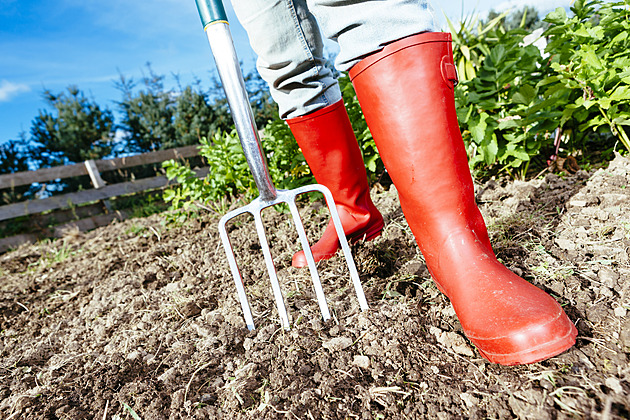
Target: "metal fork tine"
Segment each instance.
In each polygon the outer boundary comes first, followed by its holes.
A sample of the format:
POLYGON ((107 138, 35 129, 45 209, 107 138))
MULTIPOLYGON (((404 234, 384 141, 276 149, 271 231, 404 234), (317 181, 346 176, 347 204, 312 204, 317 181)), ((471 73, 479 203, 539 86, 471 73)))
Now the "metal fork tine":
POLYGON ((323 193, 334 224, 345 259, 347 263, 350 274, 360 307, 362 311, 368 310, 369 308, 358 273, 357 269, 348 244, 339 215, 335 206, 332 194, 327 188, 321 188, 321 186, 317 186, 319 191, 323 193))
POLYGON ((266 265, 276 302, 277 309, 280 317, 282 327, 286 329, 290 328, 288 316, 284 302, 273 260, 267 240, 266 235, 261 216, 261 210, 254 214, 255 223, 266 265))
POLYGON ((288 202, 303 250, 305 254, 311 275, 316 296, 324 321, 328 321, 331 317, 330 313, 315 262, 299 212, 295 203, 296 196, 294 196, 292 200, 288 202))
POLYGON ((238 296, 244 315, 248 330, 254 330, 255 327, 251 310, 244 287, 244 284, 235 257, 227 232, 226 227, 226 222, 236 216, 232 213, 229 213, 222 217, 219 223, 219 230, 228 261, 236 287, 238 296))

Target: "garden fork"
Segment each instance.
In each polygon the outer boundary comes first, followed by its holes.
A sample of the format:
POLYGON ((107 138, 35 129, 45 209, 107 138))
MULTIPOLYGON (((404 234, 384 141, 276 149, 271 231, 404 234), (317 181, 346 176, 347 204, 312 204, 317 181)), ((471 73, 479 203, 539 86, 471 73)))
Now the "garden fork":
POLYGON ((330 212, 360 305, 361 310, 367 310, 368 306, 352 255, 331 193, 325 186, 317 184, 305 186, 290 190, 277 190, 271 179, 252 112, 230 31, 226 13, 221 0, 195 0, 213 55, 245 156, 259 191, 259 196, 249 204, 228 213, 222 217, 219 223, 219 231, 227 256, 247 326, 251 331, 255 328, 251 310, 245 290, 244 285, 226 229, 226 222, 244 213, 249 213, 253 215, 266 266, 270 279, 282 327, 289 329, 289 320, 261 217, 263 209, 285 202, 290 210, 306 257, 318 303, 324 320, 329 320, 331 316, 303 224, 295 202, 298 195, 310 192, 319 192, 323 194, 330 212))

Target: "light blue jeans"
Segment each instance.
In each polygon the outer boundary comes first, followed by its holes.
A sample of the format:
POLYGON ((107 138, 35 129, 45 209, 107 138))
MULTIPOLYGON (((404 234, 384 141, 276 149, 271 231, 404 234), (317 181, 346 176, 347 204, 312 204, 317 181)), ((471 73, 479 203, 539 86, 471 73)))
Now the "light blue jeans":
POLYGON ((261 76, 269 85, 271 95, 278 105, 281 118, 286 119, 302 116, 334 103, 341 99, 341 92, 332 71, 325 66, 323 37, 339 43, 339 53, 335 61, 336 69, 346 71, 363 58, 379 50, 388 43, 422 32, 435 30, 434 16, 426 0, 231 0, 237 16, 247 33, 254 52, 258 55, 257 68, 261 76))

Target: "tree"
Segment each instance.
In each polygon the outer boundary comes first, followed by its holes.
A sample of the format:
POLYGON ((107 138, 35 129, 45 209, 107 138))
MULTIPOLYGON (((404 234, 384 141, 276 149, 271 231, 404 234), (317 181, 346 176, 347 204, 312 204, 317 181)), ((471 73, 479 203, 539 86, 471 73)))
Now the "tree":
MULTIPOLYGON (((221 84, 216 78, 212 78, 213 86, 208 92, 201 90, 199 80, 191 86, 181 87, 178 77, 174 76, 180 90, 166 90, 164 86, 164 76, 155 74, 148 65, 149 75, 142 79, 143 89, 136 93, 134 81, 121 75, 117 87, 123 94, 123 100, 118 103, 123 115, 120 126, 125 132, 124 137, 127 147, 127 151, 140 152, 177 147, 187 145, 198 144, 203 137, 211 138, 216 131, 231 131, 234 126, 221 84)), ((271 98, 267 85, 255 71, 245 76, 245 82, 247 91, 258 127, 263 128, 270 121, 278 117, 277 107, 271 98)))
POLYGON ((175 128, 173 124, 175 98, 171 92, 164 90, 163 80, 164 76, 156 75, 149 66, 149 75, 143 78, 144 89, 134 95, 133 89, 135 85, 131 79, 127 79, 121 75, 117 87, 123 92, 123 99, 119 104, 123 116, 120 126, 125 132, 125 138, 127 145, 127 151, 140 153, 150 151, 158 150, 169 144, 175 137, 175 128))
POLYGON ((33 120, 31 128, 32 141, 38 144, 42 155, 42 166, 52 166, 72 162, 76 163, 90 159, 102 158, 111 152, 115 131, 113 113, 107 109, 103 109, 96 103, 87 99, 81 91, 75 86, 69 86, 66 91, 55 95, 46 89, 43 94, 44 99, 55 111, 40 110, 38 116, 33 120))
MULTIPOLYGON (((510 30, 522 27, 522 28, 531 32, 536 29, 544 26, 546 24, 540 18, 538 12, 534 7, 525 5, 522 9, 511 12, 508 16, 502 19, 502 24, 505 29, 509 31, 510 30)), ((484 25, 501 15, 492 9, 491 9, 483 25, 484 25)))
POLYGON ((221 106, 216 103, 212 105, 209 102, 208 94, 202 91, 197 83, 195 88, 188 86, 181 91, 178 95, 174 115, 175 137, 173 147, 178 146, 195 144, 199 144, 202 137, 208 137, 218 130, 225 131, 229 131, 233 124, 226 107, 221 106))
POLYGON ((10 140, 0 144, 0 174, 14 173, 28 170, 28 155, 27 150, 28 146, 24 140, 10 140))
MULTIPOLYGON (((29 170, 28 161, 31 153, 31 149, 23 134, 21 140, 10 140, 0 144, 0 174, 4 174, 20 172, 29 170)), ((0 204, 7 204, 21 200, 32 193, 30 185, 24 186, 14 187, 3 190, 0 199, 0 204)))

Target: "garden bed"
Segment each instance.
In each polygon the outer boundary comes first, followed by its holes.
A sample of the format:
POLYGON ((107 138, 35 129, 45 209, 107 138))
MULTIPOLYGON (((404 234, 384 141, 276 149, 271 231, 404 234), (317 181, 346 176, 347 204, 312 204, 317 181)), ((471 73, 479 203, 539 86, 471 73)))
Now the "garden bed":
MULTIPOLYGON (((229 232, 251 295, 257 330, 247 331, 217 231, 217 215, 207 214, 179 226, 166 226, 161 215, 115 223, 87 233, 70 232, 62 239, 22 247, 0 257, 0 417, 7 419, 149 418, 218 418, 373 419, 384 418, 541 418, 590 417, 612 419, 630 417, 630 190, 630 160, 619 156, 606 169, 563 176, 552 174, 527 182, 493 180, 478 186, 477 197, 489 227, 497 256, 512 270, 551 294, 561 303, 579 330, 577 346, 550 360, 526 366, 504 367, 485 361, 466 338, 448 300, 434 286, 398 204, 394 188, 374 190, 374 201, 387 219, 383 235, 374 241, 352 246, 371 310, 361 313, 341 257, 319 264, 334 320, 322 323, 307 271, 290 267, 291 254, 297 250, 295 231, 285 214, 267 210, 265 221, 293 325, 290 331, 280 329, 259 246, 249 223, 236 223, 229 232)), ((304 209, 310 238, 317 238, 328 219, 320 207, 304 209)))

